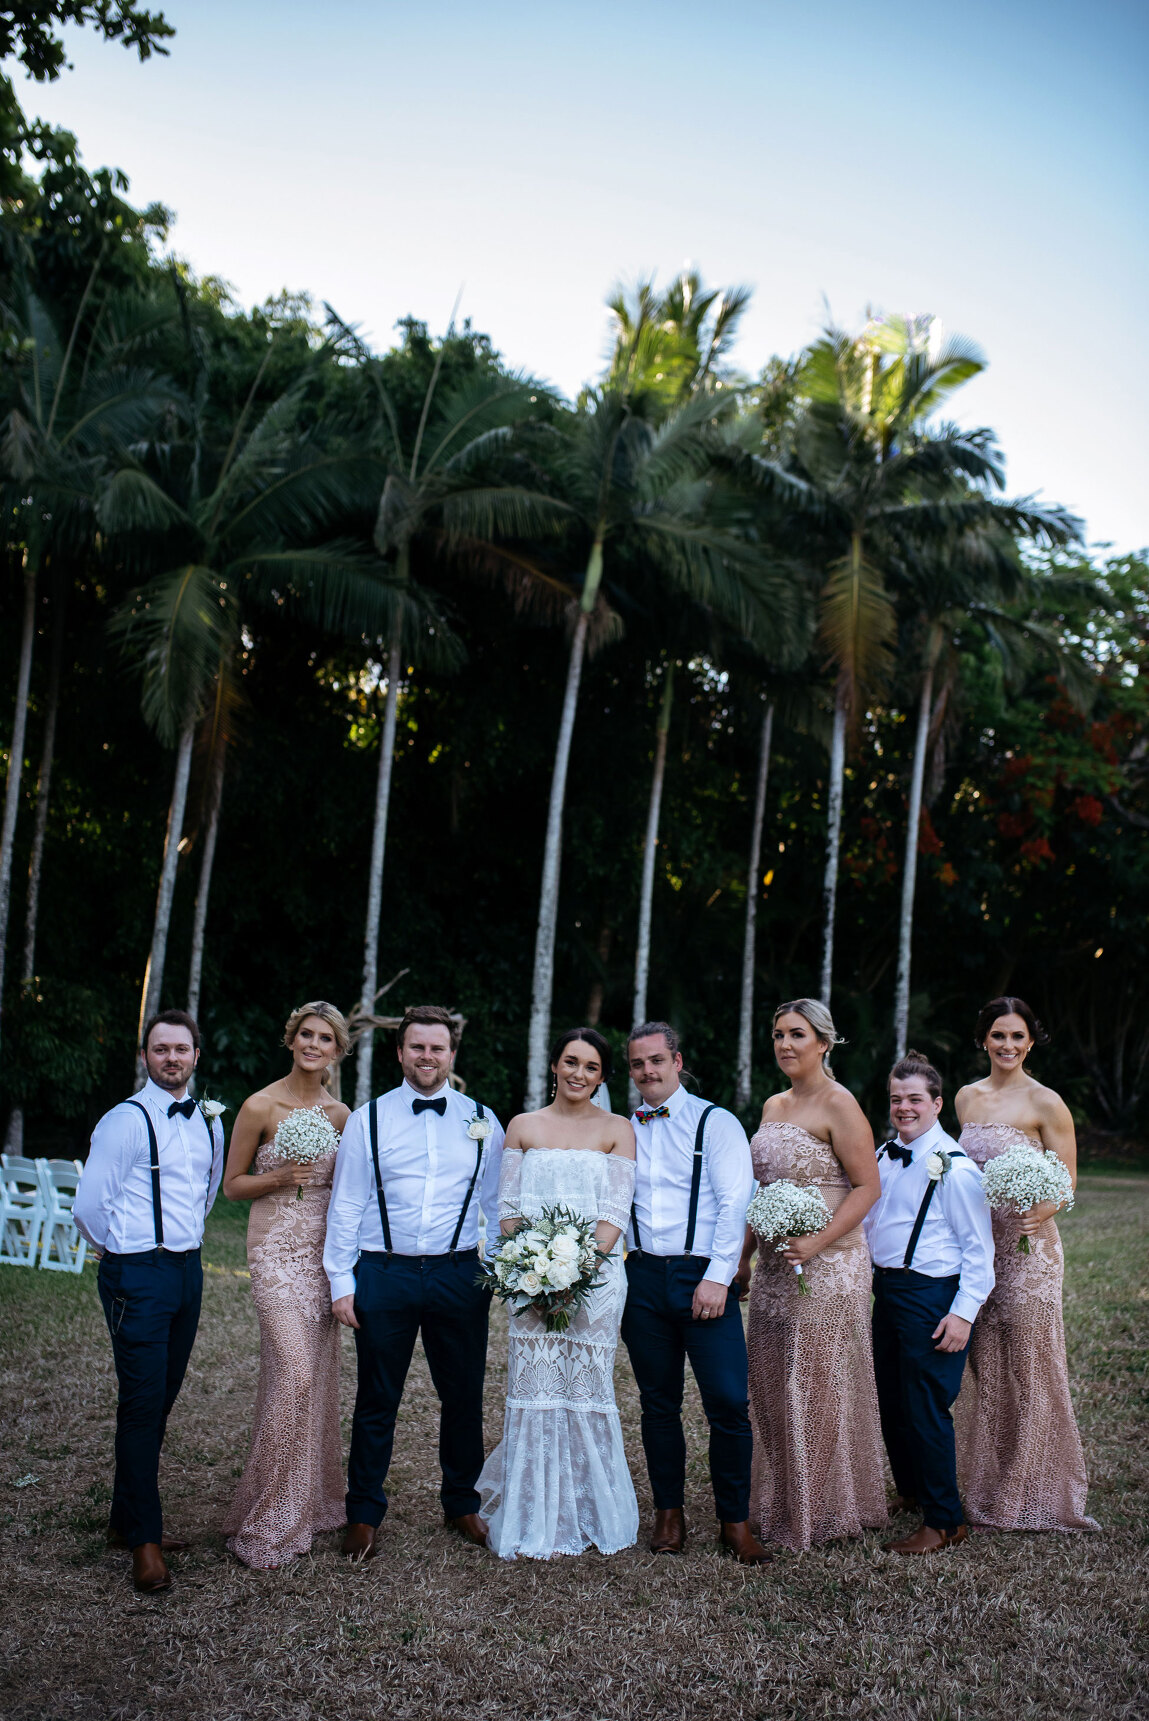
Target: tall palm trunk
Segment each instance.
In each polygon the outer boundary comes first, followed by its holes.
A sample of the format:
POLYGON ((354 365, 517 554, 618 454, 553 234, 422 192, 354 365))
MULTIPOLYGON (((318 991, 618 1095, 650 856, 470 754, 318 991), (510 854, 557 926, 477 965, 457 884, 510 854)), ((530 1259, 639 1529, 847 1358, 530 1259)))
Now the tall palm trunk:
POLYGON ((827 813, 827 853, 823 890, 824 935, 820 995, 822 1002, 829 1006, 832 986, 835 917, 841 834, 846 732, 848 715, 848 692, 844 678, 840 677, 836 691, 830 756, 827 813))
POLYGON ((580 606, 569 654, 566 686, 554 761, 547 822, 532 982, 531 1009, 528 1032, 527 1082, 523 1108, 534 1111, 546 1103, 547 1061, 554 974, 554 957, 566 781, 580 683, 590 618, 602 579, 604 530, 598 529, 589 558, 580 606))
MULTIPOLYGON (((160 1008, 167 944, 187 797, 195 729, 195 720, 189 720, 180 733, 176 755, 176 762, 155 911, 152 943, 143 984, 137 1046, 147 1019, 160 1008)), ((141 1053, 137 1052, 136 1079, 139 1088, 146 1078, 146 1067, 141 1053)))
POLYGON ((642 866, 632 1022, 636 1025, 646 1021, 650 952, 654 874, 673 694, 674 663, 668 662, 656 730, 656 743, 642 866))
MULTIPOLYGON (((54 614, 48 693, 36 791, 36 806, 27 887, 24 954, 21 981, 24 986, 30 985, 35 975, 36 944, 42 863, 45 844, 60 688, 66 587, 61 583, 54 614)), ((14 1106, 10 1114, 3 1150, 15 1154, 23 1154, 24 1116, 23 1107, 14 1106)))
POLYGON ((208 817, 196 894, 189 965, 187 1012, 197 1018, 200 1003, 207 914, 220 819, 226 759, 226 741, 219 737, 212 762, 208 793, 208 817))
POLYGON ((924 776, 932 706, 932 686, 941 643, 941 632, 935 625, 930 632, 920 699, 910 788, 900 916, 898 965, 894 1023, 897 1060, 904 1057, 907 1046, 910 991, 912 935, 917 858, 924 776))
MULTIPOLYGON (((674 663, 670 661, 667 666, 656 731, 656 744, 643 854, 632 1017, 632 1024, 636 1026, 646 1021, 650 954, 654 874, 673 694, 674 663)), ((634 1110, 641 1101, 641 1096, 631 1082, 629 1090, 630 1110, 634 1110)))
POLYGON ((25 552, 24 597, 21 643, 2 826, 0 830, 0 1006, 3 999, 7 935, 10 912, 12 870, 26 736, 32 655, 35 629, 37 566, 35 559, 25 552))
MULTIPOLYGON (((374 1010, 377 988, 379 931, 381 916, 382 887, 396 730, 398 689, 401 666, 400 644, 398 639, 391 644, 388 661, 388 682, 378 771, 365 933, 363 979, 360 1005, 363 1015, 370 1015, 374 1010)), ((358 1041, 355 1107, 367 1104, 372 1095, 373 1031, 367 1031, 358 1041)))
POLYGON ((756 920, 759 891, 759 871, 761 860, 761 846, 772 743, 774 704, 770 701, 764 714, 761 734, 759 763, 749 859, 742 973, 736 1087, 736 1106, 739 1111, 747 1110, 751 1097, 754 983, 756 956, 756 920))

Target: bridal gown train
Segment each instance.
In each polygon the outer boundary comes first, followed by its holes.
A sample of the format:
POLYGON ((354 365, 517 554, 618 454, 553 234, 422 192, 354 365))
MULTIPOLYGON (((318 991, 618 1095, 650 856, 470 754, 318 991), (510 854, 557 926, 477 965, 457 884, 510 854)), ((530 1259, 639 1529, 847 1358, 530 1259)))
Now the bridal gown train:
MULTIPOLYGON (((491 1548, 505 1559, 580 1554, 592 1545, 609 1555, 635 1543, 638 1531, 638 1504, 627 1464, 613 1386, 613 1368, 626 1289, 620 1237, 600 1274, 600 1284, 573 1316, 567 1332, 547 1334, 544 1320, 532 1311, 509 1318, 508 1384, 502 1443, 489 1455, 478 1483, 491 1548)), ((499 1218, 537 1218, 544 1208, 561 1205, 588 1218, 625 1228, 634 1192, 634 1161, 592 1150, 505 1150, 499 1190, 499 1218)))

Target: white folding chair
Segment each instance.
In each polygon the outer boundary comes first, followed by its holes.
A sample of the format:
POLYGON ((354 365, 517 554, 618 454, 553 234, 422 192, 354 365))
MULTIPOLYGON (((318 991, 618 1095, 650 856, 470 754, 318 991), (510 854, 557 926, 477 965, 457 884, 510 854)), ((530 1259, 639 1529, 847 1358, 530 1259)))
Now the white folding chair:
POLYGON ((0 1262, 35 1266, 45 1215, 45 1208, 37 1162, 24 1156, 0 1153, 0 1262))
POLYGON ((43 1269, 81 1273, 88 1248, 86 1241, 79 1233, 72 1218, 72 1206, 82 1173, 81 1162, 58 1159, 40 1159, 36 1161, 45 1210, 44 1226, 39 1265, 43 1269))

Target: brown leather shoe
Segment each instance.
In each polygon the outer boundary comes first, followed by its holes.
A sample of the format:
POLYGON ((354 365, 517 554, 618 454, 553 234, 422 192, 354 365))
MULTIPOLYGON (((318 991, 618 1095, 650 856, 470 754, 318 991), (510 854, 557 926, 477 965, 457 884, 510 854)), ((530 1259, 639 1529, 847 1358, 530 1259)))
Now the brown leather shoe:
POLYGON ((657 1555, 678 1555, 683 1552, 686 1538, 684 1511, 680 1508, 656 1509, 651 1538, 649 1545, 651 1553, 657 1555))
POLYGON ((352 1560, 356 1564, 361 1564, 375 1557, 377 1550, 377 1526, 360 1523, 348 1523, 341 1545, 341 1554, 352 1560))
POLYGON ((732 1556, 741 1564, 754 1566, 772 1563, 773 1557, 751 1532, 748 1521, 737 1523, 722 1523, 720 1527, 719 1543, 723 1552, 732 1556))
MULTIPOLYGON (((180 1539, 164 1534, 160 1545, 163 1553, 183 1552, 192 1547, 190 1541, 180 1539)), ((113 1529, 109 1529, 106 1540, 106 1544, 109 1548, 119 1550, 129 1550, 130 1544, 121 1532, 113 1529)))
POLYGON ((883 1545, 884 1551, 906 1556, 931 1554, 963 1543, 969 1539, 968 1525, 962 1524, 950 1531, 945 1531, 923 1524, 909 1536, 883 1545))
POLYGON ((159 1593, 169 1590, 172 1582, 170 1573, 163 1556, 160 1543, 144 1543, 132 1548, 133 1580, 135 1589, 142 1593, 159 1593))
POLYGON ((488 1544, 489 1527, 477 1512, 454 1517, 444 1514, 444 1522, 446 1527, 473 1544, 485 1548, 488 1544))

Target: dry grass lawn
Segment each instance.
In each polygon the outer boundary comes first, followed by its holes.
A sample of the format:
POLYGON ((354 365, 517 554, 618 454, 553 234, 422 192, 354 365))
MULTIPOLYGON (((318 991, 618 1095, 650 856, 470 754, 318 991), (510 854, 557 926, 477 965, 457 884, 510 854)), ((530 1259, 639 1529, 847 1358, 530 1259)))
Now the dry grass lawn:
MULTIPOLYGON (((245 1456, 257 1368, 258 1332, 243 1267, 242 1214, 224 1204, 211 1222, 205 1257, 211 1264, 197 1350, 169 1432, 162 1482, 170 1527, 194 1536, 195 1550, 173 1560, 177 1587, 165 1598, 136 1597, 126 1556, 105 1551, 115 1379, 90 1267, 81 1278, 0 1268, 0 1543, 4 1596, 0 1712, 7 1720, 308 1721, 386 1717, 518 1721, 852 1716, 974 1721, 1032 1716, 1120 1718, 1146 1714, 1144 1612, 1148 1492, 1145 1436, 1148 1177, 1088 1174, 1064 1230, 1068 1260, 1066 1307, 1072 1371, 1101 1536, 986 1535, 938 1560, 909 1562, 882 1553, 878 1534, 746 1571, 714 1553, 701 1412, 690 1399, 688 1517, 695 1533, 685 1559, 655 1561, 644 1552, 509 1566, 448 1536, 437 1519, 436 1403, 420 1357, 402 1411, 382 1558, 359 1571, 347 1568, 327 1535, 310 1557, 272 1574, 248 1571, 226 1555, 218 1528, 245 1456)), ((617 1388, 643 1512, 648 1511, 632 1376, 622 1353, 617 1388)), ((486 1431, 493 1445, 501 1424, 503 1323, 493 1322, 486 1431)), ((351 1344, 344 1351, 345 1432, 355 1390, 351 1344)))

